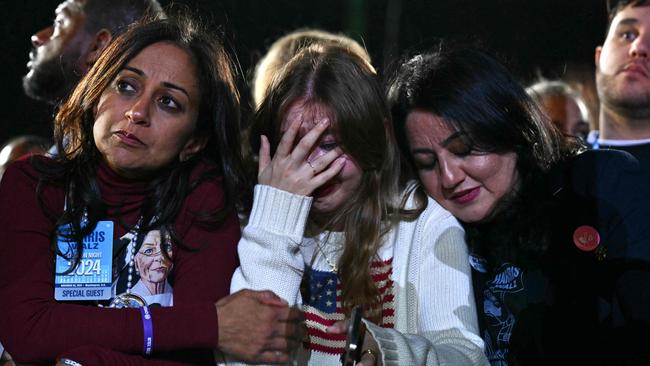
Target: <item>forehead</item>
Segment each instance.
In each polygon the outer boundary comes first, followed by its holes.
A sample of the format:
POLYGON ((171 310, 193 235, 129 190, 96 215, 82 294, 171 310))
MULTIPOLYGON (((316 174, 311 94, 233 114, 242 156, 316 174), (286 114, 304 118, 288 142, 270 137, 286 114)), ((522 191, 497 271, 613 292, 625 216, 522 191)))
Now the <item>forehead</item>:
POLYGON ((630 5, 625 7, 618 12, 612 20, 610 30, 615 28, 620 25, 625 24, 639 24, 646 25, 650 24, 650 3, 649 5, 637 6, 630 5))
POLYGON ((456 132, 444 119, 430 112, 416 109, 408 114, 406 120, 405 125, 408 137, 411 145, 429 145, 434 144, 439 145, 448 138, 448 137, 456 132))
POLYGON ((143 244, 150 244, 154 243, 154 244, 160 240, 160 232, 157 230, 153 230, 155 231, 150 231, 146 236, 143 241, 143 244))
POLYGON ((191 57, 188 52, 175 44, 170 42, 159 42, 148 46, 143 49, 131 60, 127 63, 126 67, 132 67, 141 70, 147 78, 164 83, 169 82, 181 87, 191 94, 194 93, 198 96, 198 81, 194 64, 191 57))
POLYGON ((66 14, 79 13, 83 12, 83 8, 85 4, 85 0, 66 0, 59 4, 55 10, 55 14, 66 14))
POLYGON ((291 124, 298 120, 301 125, 299 133, 303 134, 312 129, 317 124, 324 120, 328 120, 333 123, 333 117, 330 108, 323 104, 322 103, 310 102, 302 100, 297 100, 289 105, 282 119, 281 128, 281 132, 286 131, 291 124))

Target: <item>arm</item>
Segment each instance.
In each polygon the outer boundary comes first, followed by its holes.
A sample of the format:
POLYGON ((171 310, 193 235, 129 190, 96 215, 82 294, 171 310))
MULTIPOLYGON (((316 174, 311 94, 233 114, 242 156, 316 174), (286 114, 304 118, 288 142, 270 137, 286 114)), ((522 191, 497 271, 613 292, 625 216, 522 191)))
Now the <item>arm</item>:
POLYGON ((269 186, 257 185, 255 189, 254 203, 249 222, 243 231, 238 250, 240 255, 241 265, 235 272, 231 286, 231 293, 247 287, 256 290, 271 290, 287 301, 292 305, 301 303, 300 294, 300 285, 304 269, 304 261, 299 249, 311 203, 311 197, 295 195, 269 186))
POLYGON ((311 204, 311 193, 338 173, 346 161, 336 158, 343 152, 337 148, 311 162, 307 162, 307 157, 320 135, 329 126, 329 120, 322 121, 314 127, 294 146, 294 142, 301 124, 301 120, 295 120, 282 137, 274 156, 270 156, 270 144, 266 136, 261 136, 258 171, 258 184, 255 188, 254 203, 248 224, 244 229, 239 247, 241 266, 235 273, 231 287, 231 292, 244 288, 272 290, 293 305, 300 302, 300 285, 304 269, 304 261, 301 256, 299 246, 302 241, 305 226, 311 204))
MULTIPOLYGON (((57 358, 57 360, 64 358, 74 361, 82 365, 105 366, 121 365, 122 366, 185 366, 192 365, 189 363, 152 359, 148 359, 141 356, 133 355, 128 355, 104 347, 96 346, 83 346, 64 353, 57 358)), ((65 366, 67 365, 59 361, 55 366, 65 366)))
MULTIPOLYGON (((55 228, 36 201, 36 180, 27 161, 10 167, 4 175, 0 189, 0 236, 3 240, 0 250, 0 321, 0 337, 4 345, 18 362, 37 363, 49 363, 63 351, 90 344, 102 345, 115 351, 141 355, 143 346, 142 320, 138 309, 110 309, 59 302, 53 299, 54 256, 50 247, 50 238, 55 228)), ((214 301, 187 301, 182 289, 186 285, 177 285, 180 292, 179 304, 173 308, 152 309, 154 336, 154 351, 190 348, 215 348, 218 339, 217 318, 214 301)), ((63 207, 63 196, 60 188, 44 187, 47 207, 63 207)), ((200 282, 200 279, 191 279, 189 275, 180 281, 200 282)))
MULTIPOLYGON (((407 269, 409 274, 406 291, 409 303, 417 296, 417 329, 410 330, 410 334, 402 333, 394 329, 382 328, 366 321, 368 330, 378 344, 381 351, 381 357, 384 365, 422 364, 431 365, 479 365, 488 364, 483 352, 483 342, 478 334, 477 315, 473 296, 468 254, 463 231, 455 219, 430 200, 428 209, 422 215, 429 215, 420 230, 417 229, 410 243, 404 243, 400 240, 395 249, 396 254, 399 250, 410 250, 403 245, 412 246, 409 253, 407 269), (408 292, 409 287, 417 293, 408 292)), ((406 312, 397 303, 398 311, 406 312)), ((416 314, 406 314, 408 318, 416 314)))

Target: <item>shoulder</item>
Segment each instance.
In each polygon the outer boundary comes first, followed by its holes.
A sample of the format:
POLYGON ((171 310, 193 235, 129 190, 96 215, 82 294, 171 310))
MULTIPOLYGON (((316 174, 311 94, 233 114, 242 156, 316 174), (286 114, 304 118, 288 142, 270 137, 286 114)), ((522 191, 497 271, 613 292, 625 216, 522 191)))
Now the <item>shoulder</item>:
POLYGON ((46 165, 50 164, 54 165, 54 161, 48 157, 33 155, 23 157, 9 164, 6 170, 2 176, 2 186, 12 186, 16 184, 28 184, 35 185, 39 179, 39 175, 33 164, 41 164, 46 165))
MULTIPOLYGON (((456 228, 461 231, 463 231, 461 224, 458 221, 450 212, 443 208, 440 204, 427 195, 423 203, 426 207, 415 220, 410 221, 406 220, 401 220, 399 224, 400 230, 404 231, 408 226, 415 230, 414 235, 421 236, 425 238, 432 235, 436 236, 441 234, 446 230, 450 228, 456 228)), ((412 209, 416 207, 417 202, 415 189, 407 189, 404 193, 409 195, 405 206, 406 209, 412 209)), ((412 188, 415 186, 409 186, 412 188)), ((429 238, 433 240, 435 238, 429 238)))
POLYGON ((570 161, 572 169, 579 172, 585 169, 591 169, 595 171, 612 170, 628 170, 632 171, 640 169, 639 161, 631 154, 625 151, 619 150, 601 149, 599 150, 588 150, 573 157, 570 161))
POLYGON ((624 151, 603 149, 605 150, 589 150, 568 159, 556 165, 549 173, 550 193, 555 194, 563 190, 572 192, 580 196, 609 196, 615 191, 619 191, 621 187, 643 182, 646 178, 639 162, 634 156, 624 151))
POLYGON ((40 156, 33 156, 20 159, 10 164, 2 177, 0 185, 0 201, 3 205, 6 204, 15 212, 18 208, 26 210, 30 210, 34 207, 38 206, 53 212, 59 212, 62 208, 64 204, 64 195, 63 184, 55 183, 49 181, 41 185, 41 174, 34 166, 40 164, 45 168, 51 163, 53 167, 56 163, 52 159, 40 156))
POLYGON ((418 221, 424 222, 428 225, 441 225, 445 227, 450 226, 460 227, 461 225, 454 216, 431 197, 427 196, 427 206, 420 216, 418 221))

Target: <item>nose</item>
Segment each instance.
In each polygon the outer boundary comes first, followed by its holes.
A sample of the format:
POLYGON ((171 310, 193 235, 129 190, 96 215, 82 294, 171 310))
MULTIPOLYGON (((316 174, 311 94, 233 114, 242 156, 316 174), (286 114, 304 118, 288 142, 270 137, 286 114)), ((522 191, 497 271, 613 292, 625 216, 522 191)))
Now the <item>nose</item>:
POLYGON ((644 58, 648 56, 648 43, 650 40, 648 36, 640 34, 634 41, 631 45, 630 50, 630 56, 635 57, 642 57, 644 58))
POLYGON ((125 112, 125 116, 127 120, 131 123, 143 126, 149 126, 150 123, 149 118, 149 104, 146 98, 140 97, 135 100, 133 105, 125 112))
POLYGON ((452 189, 459 185, 464 179, 465 175, 462 169, 459 164, 455 159, 451 158, 443 158, 439 160, 439 171, 441 184, 444 189, 452 189))
POLYGON ((32 44, 34 47, 38 47, 43 45, 47 43, 50 39, 53 33, 53 26, 49 26, 39 31, 33 35, 31 36, 31 40, 32 44))

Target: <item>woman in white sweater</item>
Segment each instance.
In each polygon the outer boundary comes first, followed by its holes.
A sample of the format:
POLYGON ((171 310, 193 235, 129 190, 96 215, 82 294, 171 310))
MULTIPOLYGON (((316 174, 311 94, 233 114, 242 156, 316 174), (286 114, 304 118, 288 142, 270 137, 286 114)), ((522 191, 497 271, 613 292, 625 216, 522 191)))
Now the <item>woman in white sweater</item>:
POLYGON ((485 364, 477 323, 467 251, 462 228, 452 216, 433 201, 416 194, 400 182, 400 163, 390 126, 390 114, 374 70, 370 64, 341 47, 311 46, 292 59, 274 81, 259 108, 251 131, 251 140, 260 153, 258 177, 253 206, 239 246, 241 265, 234 274, 231 291, 247 288, 271 290, 292 304, 303 306, 309 336, 295 357, 299 365, 339 365, 346 338, 341 325, 354 306, 361 306, 367 330, 361 359, 363 365, 462 365, 485 364))

